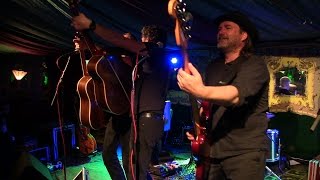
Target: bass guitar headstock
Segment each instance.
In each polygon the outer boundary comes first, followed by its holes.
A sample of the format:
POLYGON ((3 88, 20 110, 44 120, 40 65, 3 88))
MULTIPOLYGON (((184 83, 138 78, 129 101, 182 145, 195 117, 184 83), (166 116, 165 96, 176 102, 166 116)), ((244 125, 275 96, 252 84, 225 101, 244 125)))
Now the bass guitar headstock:
POLYGON ((186 49, 188 46, 188 42, 187 42, 191 37, 190 33, 192 24, 193 18, 191 13, 186 11, 186 2, 185 4, 184 0, 170 0, 168 4, 168 12, 175 20, 175 32, 176 44, 181 47, 186 49))
POLYGON ((187 51, 188 45, 188 41, 191 37, 190 33, 191 29, 191 26, 193 18, 191 14, 192 13, 187 12, 186 9, 186 3, 182 0, 170 0, 168 4, 168 12, 175 20, 175 35, 176 43, 181 49, 183 57, 184 65, 184 70, 189 73, 190 73, 190 71, 187 67, 188 62, 189 64, 189 59, 187 51))

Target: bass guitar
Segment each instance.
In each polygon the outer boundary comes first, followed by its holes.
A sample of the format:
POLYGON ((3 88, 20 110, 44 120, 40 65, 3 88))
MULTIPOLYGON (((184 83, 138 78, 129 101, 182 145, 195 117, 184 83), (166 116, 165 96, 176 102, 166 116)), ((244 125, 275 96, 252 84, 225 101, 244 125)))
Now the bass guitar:
MULTIPOLYGON (((191 147, 192 153, 195 158, 196 162, 196 180, 202 180, 204 176, 205 170, 205 165, 204 160, 208 155, 208 145, 206 139, 206 127, 207 121, 209 117, 209 104, 205 101, 202 102, 202 111, 200 115, 199 110, 198 103, 195 97, 189 94, 189 98, 192 108, 192 116, 194 127, 194 139, 191 143, 191 147)), ((189 33, 191 29, 190 21, 192 20, 192 16, 189 12, 185 11, 186 9, 186 4, 181 0, 170 0, 168 6, 168 11, 171 16, 175 19, 175 31, 176 44, 181 48, 181 52, 183 56, 184 63, 183 67, 186 72, 190 74, 190 70, 188 69, 189 57, 187 52, 188 44, 187 40, 191 38, 189 33)))

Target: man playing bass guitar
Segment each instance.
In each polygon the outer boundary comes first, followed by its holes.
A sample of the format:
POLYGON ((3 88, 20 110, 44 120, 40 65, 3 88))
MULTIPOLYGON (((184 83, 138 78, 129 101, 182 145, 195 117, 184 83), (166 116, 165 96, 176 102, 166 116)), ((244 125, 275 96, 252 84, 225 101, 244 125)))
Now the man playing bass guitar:
MULTIPOLYGON (((208 179, 217 180, 230 179, 235 180, 252 179, 263 180, 265 171, 266 153, 268 149, 268 143, 266 131, 268 121, 266 115, 268 108, 268 100, 269 72, 263 60, 253 55, 253 48, 258 39, 258 32, 253 24, 246 15, 239 12, 232 12, 219 16, 215 21, 218 30, 217 39, 217 48, 221 51, 222 56, 214 60, 208 65, 205 75, 205 83, 203 83, 201 75, 195 67, 189 62, 188 67, 192 73, 186 72, 181 68, 177 75, 178 84, 181 89, 191 94, 200 99, 208 101, 212 104, 212 118, 210 119, 211 127, 207 129, 207 137, 210 142, 210 165, 207 171, 201 179, 208 179)), ((187 134, 189 139, 193 140, 192 134, 187 134)))

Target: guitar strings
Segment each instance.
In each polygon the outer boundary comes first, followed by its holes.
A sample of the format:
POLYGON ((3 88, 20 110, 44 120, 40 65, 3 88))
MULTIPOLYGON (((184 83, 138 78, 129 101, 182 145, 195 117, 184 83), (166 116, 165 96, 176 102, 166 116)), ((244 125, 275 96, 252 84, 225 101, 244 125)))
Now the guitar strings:
POLYGON ((117 73, 111 63, 107 57, 107 59, 109 64, 112 69, 112 70, 114 73, 121 86, 122 90, 123 90, 129 103, 131 102, 129 96, 124 87, 117 73))

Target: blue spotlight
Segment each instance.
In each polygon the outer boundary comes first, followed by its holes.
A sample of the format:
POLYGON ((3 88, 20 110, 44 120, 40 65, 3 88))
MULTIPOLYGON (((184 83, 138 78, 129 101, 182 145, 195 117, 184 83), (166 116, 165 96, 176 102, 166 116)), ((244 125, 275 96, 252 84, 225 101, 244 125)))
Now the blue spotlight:
POLYGON ((109 55, 108 54, 107 59, 112 60, 116 57, 113 57, 115 56, 109 55))
POLYGON ((181 62, 182 64, 181 60, 182 58, 180 54, 173 54, 168 58, 170 61, 170 67, 175 71, 179 68, 181 67, 181 62))
POLYGON ((179 60, 175 57, 173 57, 172 59, 171 57, 171 62, 172 64, 176 64, 178 61, 179 60))

